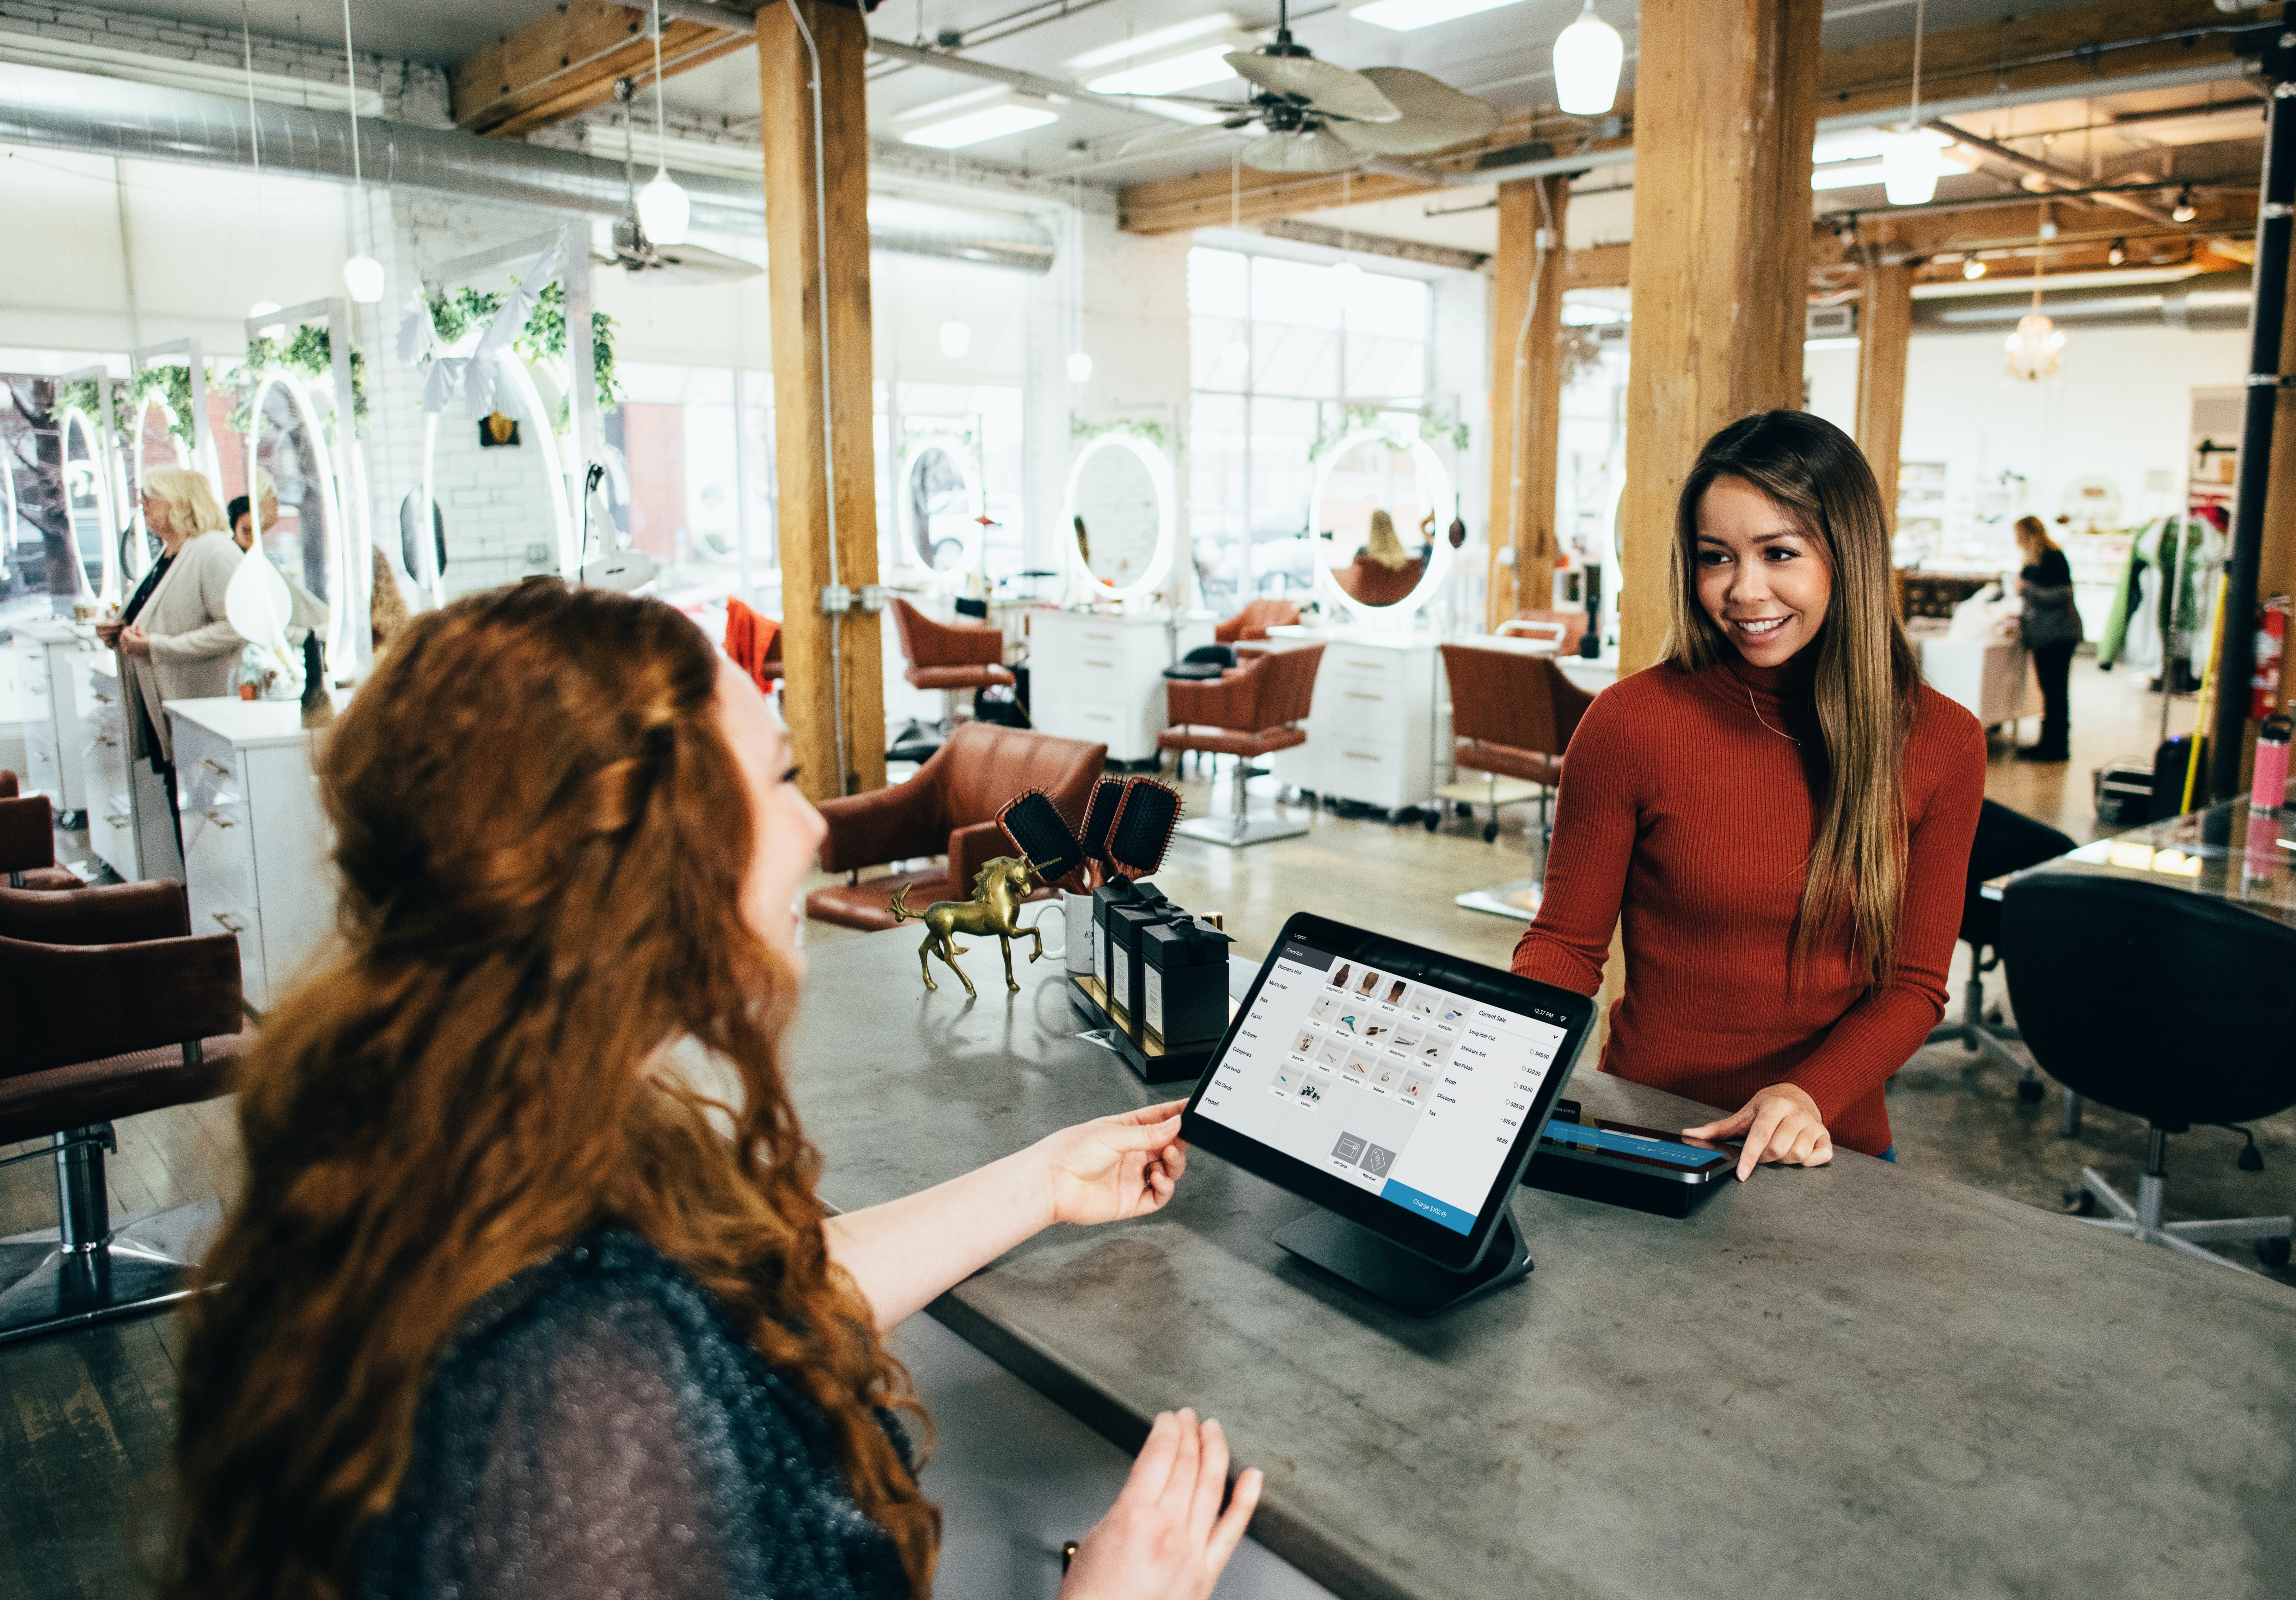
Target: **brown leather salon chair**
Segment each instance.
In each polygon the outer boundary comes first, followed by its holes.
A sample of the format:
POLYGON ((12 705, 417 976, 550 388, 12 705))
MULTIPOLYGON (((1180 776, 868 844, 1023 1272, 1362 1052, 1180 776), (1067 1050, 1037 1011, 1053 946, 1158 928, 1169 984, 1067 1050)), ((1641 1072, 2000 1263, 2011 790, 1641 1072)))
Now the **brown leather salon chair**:
POLYGON ((20 796, 17 775, 0 768, 0 873, 5 873, 8 886, 21 890, 76 890, 83 887, 80 878, 54 863, 52 804, 45 795, 20 796))
POLYGON ((1514 636, 1554 641, 1559 655, 1570 656, 1578 654, 1590 622, 1586 611, 1537 609, 1519 610, 1514 618, 1502 623, 1496 631, 1500 636, 1514 636))
POLYGON ((1305 834, 1307 823, 1293 823, 1280 813, 1256 817, 1247 812, 1246 784, 1257 758, 1304 743, 1308 736, 1300 726, 1308 717, 1324 646, 1316 644, 1296 649, 1257 652, 1212 682, 1167 681, 1168 725, 1157 736, 1160 750, 1233 755, 1236 758, 1231 816, 1227 818, 1202 817, 1182 823, 1177 832, 1200 841, 1235 848, 1305 834))
POLYGON ((927 617, 904 599, 888 597, 906 663, 905 678, 916 688, 941 690, 949 697, 945 720, 954 722, 957 708, 956 696, 962 692, 1016 684, 1015 674, 1003 664, 1004 644, 1001 629, 988 626, 941 624, 927 617))
POLYGON ((1264 598, 1249 602, 1239 613, 1214 626, 1215 642, 1232 645, 1240 642, 1267 639, 1270 628, 1297 626, 1301 617, 1297 603, 1283 599, 1264 598))
POLYGON ((1106 747, 976 720, 961 725, 907 782, 862 794, 824 800, 818 806, 828 828, 819 853, 824 871, 848 873, 848 882, 814 890, 806 899, 808 917, 857 929, 878 931, 896 926, 890 905, 902 884, 910 885, 908 905, 920 909, 935 900, 969 898, 975 876, 986 861, 1013 853, 995 819, 998 809, 1025 789, 1041 788, 1065 816, 1080 820, 1105 763, 1106 747), (860 880, 860 867, 945 854, 947 865, 860 880))
POLYGON ((102 1152, 118 1149, 111 1123, 123 1117, 222 1095, 252 1035, 243 1034, 240 954, 234 936, 189 937, 188 905, 181 884, 159 881, 58 894, 0 893, 0 1014, 7 1018, 6 1052, 0 1055, 0 1145, 42 1138, 45 1145, 0 1161, 51 1161, 57 1175, 59 1227, 0 1241, 0 1344, 154 1309, 187 1296, 199 1255, 221 1216, 217 1202, 179 1207, 114 1222, 109 1212, 102 1152))
POLYGON ((1424 562, 1414 557, 1400 568, 1390 569, 1364 554, 1358 554, 1349 567, 1334 570, 1332 576, 1343 591, 1360 606, 1380 608, 1401 603, 1416 589, 1422 575, 1424 562))
POLYGON ((1448 644, 1440 646, 1451 693, 1456 766, 1486 774, 1490 780, 1491 814, 1482 833, 1486 842, 1496 840, 1498 807, 1510 802, 1496 800, 1496 778, 1512 777, 1538 786, 1542 832, 1551 832, 1549 807, 1552 790, 1561 782, 1568 741, 1594 697, 1572 684, 1551 658, 1448 644))

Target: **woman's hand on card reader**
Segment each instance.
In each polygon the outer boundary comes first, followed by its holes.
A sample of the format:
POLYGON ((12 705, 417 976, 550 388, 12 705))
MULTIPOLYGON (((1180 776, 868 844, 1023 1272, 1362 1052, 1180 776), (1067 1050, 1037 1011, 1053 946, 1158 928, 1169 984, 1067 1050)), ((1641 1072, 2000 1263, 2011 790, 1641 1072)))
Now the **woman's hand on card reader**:
POLYGON ((1808 1166, 1829 1163, 1833 1151, 1830 1135, 1813 1097, 1792 1083, 1780 1083, 1761 1089, 1734 1115, 1682 1130, 1685 1137, 1718 1141, 1745 1136, 1735 1176, 1744 1181, 1759 1164, 1768 1162, 1808 1166))

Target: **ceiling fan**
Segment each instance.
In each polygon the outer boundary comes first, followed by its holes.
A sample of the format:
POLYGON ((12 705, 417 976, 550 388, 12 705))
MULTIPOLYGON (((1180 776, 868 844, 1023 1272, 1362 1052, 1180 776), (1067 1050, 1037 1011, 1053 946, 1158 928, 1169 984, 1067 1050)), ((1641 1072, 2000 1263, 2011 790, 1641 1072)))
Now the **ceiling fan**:
POLYGON ((614 85, 614 96, 625 108, 625 159, 626 212, 611 225, 611 260, 648 281, 667 283, 712 283, 758 275, 765 269, 746 260, 688 242, 660 246, 647 238, 641 222, 635 185, 633 136, 628 108, 636 91, 635 80, 621 78, 614 85))
MULTIPOLYGON (((1229 52, 1224 61, 1254 88, 1242 104, 1185 95, 1158 96, 1224 111, 1220 127, 1232 131, 1256 125, 1262 130, 1242 147, 1241 162, 1259 171, 1331 174, 1360 166, 1371 158, 1414 156, 1485 136, 1498 124, 1498 112, 1488 104, 1420 71, 1398 67, 1374 67, 1357 71, 1317 58, 1294 40, 1288 28, 1288 0, 1279 0, 1279 22, 1274 41, 1251 51, 1229 52)), ((1193 141, 1209 130, 1199 127, 1153 135, 1124 145, 1124 154, 1133 154, 1193 141)))

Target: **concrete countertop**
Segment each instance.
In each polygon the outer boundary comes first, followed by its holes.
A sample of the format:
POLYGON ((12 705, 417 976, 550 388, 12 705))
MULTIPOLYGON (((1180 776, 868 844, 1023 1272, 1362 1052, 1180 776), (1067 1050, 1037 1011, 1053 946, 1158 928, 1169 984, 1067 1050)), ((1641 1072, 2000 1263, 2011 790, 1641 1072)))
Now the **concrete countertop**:
MULTIPOLYGON (((1254 1537, 1350 1600, 1874 1593, 1971 1596, 2284 1595, 2296 1562, 2296 1295, 2273 1281, 2143 1246, 1948 1180, 1845 1153, 1824 1169, 1767 1169, 1678 1222, 1529 1190, 1513 1208, 1537 1267, 1529 1282, 1431 1323, 1406 1318, 1315 1276, 1269 1241, 1307 1203, 1199 1151, 1168 1210, 1130 1225, 1049 1231, 944 1296, 932 1315, 1123 1448, 1136 1448, 1154 1411, 1190 1404, 1226 1423, 1239 1460, 1268 1474, 1254 1537)), ((827 1157, 822 1193, 843 1210, 875 1203, 956 1175, 1070 1122, 1172 1096, 1137 1082, 1114 1055, 1077 1039, 1056 958, 1021 967, 1022 992, 1005 995, 994 941, 972 941, 967 964, 983 996, 923 992, 906 929, 813 949, 805 1000, 784 1060, 808 1134, 827 1157)), ((1569 1092, 1597 1113, 1666 1128, 1699 1119, 1695 1107, 1584 1068, 1569 1092)))

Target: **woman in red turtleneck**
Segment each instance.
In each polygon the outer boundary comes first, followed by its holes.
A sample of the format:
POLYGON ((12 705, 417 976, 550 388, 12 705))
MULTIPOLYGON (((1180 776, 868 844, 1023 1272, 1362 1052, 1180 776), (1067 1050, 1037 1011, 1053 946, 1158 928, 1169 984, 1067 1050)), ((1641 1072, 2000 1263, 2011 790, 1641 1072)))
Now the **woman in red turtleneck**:
POLYGON ((1613 1011, 1601 1070, 1735 1111, 1687 1135, 1744 1140, 1738 1177, 1764 1161, 1823 1164, 1836 1144, 1873 1155, 1892 1153, 1882 1087, 1940 1018, 1984 782, 1985 737, 1971 713, 1922 684, 1891 596, 1888 529, 1873 474, 1852 440, 1819 417, 1776 410, 1742 419, 1711 439, 1683 488, 1669 577, 1673 616, 1662 661, 1600 694, 1574 733, 1560 790, 1541 911, 1515 951, 1516 972, 1592 995, 1599 987, 1614 927, 1623 925, 1627 984, 1613 1011))

